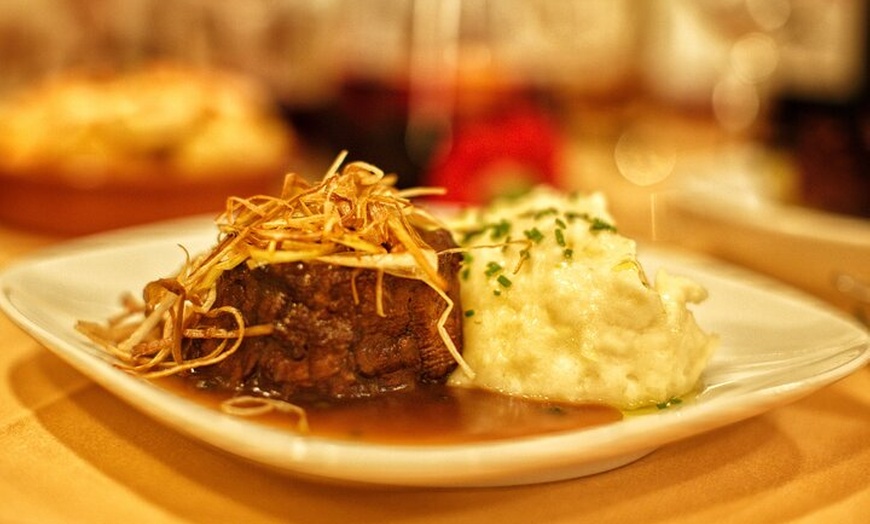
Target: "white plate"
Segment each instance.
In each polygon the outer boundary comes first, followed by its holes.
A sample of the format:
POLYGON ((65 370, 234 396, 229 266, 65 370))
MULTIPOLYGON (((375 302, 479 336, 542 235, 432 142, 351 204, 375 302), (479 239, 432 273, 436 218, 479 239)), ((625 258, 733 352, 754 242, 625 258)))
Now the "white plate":
POLYGON ((281 471, 335 481, 414 486, 488 486, 526 484, 578 477, 605 471, 633 461, 668 443, 744 419, 797 399, 862 367, 870 356, 867 332, 860 325, 819 303, 765 279, 707 259, 648 248, 642 250, 642 261, 650 272, 660 265, 698 280, 710 290, 711 299, 694 309, 701 325, 722 335, 722 345, 704 376, 706 387, 695 402, 647 415, 629 417, 617 423, 579 431, 492 443, 426 446, 372 445, 298 435, 221 414, 117 370, 72 328, 77 319, 102 319, 117 311, 120 293, 140 290, 145 282, 174 271, 184 258, 179 244, 195 252, 211 245, 216 235, 209 219, 194 219, 167 223, 89 238, 53 248, 6 270, 0 277, 0 305, 10 318, 64 360, 136 408, 175 429, 231 453, 281 471))

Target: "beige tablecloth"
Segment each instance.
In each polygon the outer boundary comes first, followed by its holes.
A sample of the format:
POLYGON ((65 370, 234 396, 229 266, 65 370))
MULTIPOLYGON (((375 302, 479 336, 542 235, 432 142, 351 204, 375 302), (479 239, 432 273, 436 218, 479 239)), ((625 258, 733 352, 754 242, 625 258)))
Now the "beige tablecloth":
MULTIPOLYGON (((488 522, 719 522, 864 522, 870 512, 870 368, 866 368, 801 400, 748 420, 667 446, 638 461, 614 471, 575 480, 523 487, 451 490, 356 488, 312 483, 267 471, 191 440, 139 414, 58 359, 0 315, 0 523, 326 522, 449 522, 453 524, 488 522)), ((57 240, 0 227, 0 268, 33 250, 57 240)))

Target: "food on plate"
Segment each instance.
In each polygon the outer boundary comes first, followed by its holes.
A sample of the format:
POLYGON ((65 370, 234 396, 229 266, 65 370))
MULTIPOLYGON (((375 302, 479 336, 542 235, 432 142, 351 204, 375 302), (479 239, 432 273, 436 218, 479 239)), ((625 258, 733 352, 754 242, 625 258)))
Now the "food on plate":
MULTIPOLYGON (((247 324, 272 326, 269 335, 248 338, 232 356, 218 363, 193 370, 190 375, 213 389, 267 392, 270 397, 283 399, 367 397, 387 392, 414 388, 418 384, 443 382, 458 363, 439 333, 439 319, 445 311, 446 303, 438 296, 441 291, 458 303, 460 254, 449 251, 457 246, 445 229, 415 230, 423 244, 438 254, 438 275, 448 286, 438 291, 422 280, 392 274, 381 268, 349 266, 312 260, 250 266, 241 264, 224 272, 216 283, 215 308, 236 308, 247 324)), ((195 359, 212 353, 222 341, 215 339, 192 340, 182 352, 186 359, 195 359)), ((457 348, 461 347, 461 313, 455 307, 445 319, 444 328, 457 348)), ((399 249, 387 248, 397 257, 403 257, 399 249)), ((376 257, 390 257, 387 252, 376 257)))
POLYGON ((7 95, 0 102, 0 176, 5 189, 0 198, 0 216, 20 224, 63 233, 83 233, 185 214, 220 211, 227 195, 271 192, 280 185, 281 175, 297 148, 294 130, 283 121, 264 89, 253 81, 230 73, 186 67, 167 63, 153 63, 128 72, 104 73, 67 72, 7 95))
POLYGON ((432 386, 458 391, 478 390, 544 402, 532 410, 565 414, 564 403, 630 409, 669 402, 695 388, 717 340, 700 329, 686 305, 704 300, 706 291, 695 282, 660 271, 654 284, 649 283, 637 258, 634 242, 618 234, 601 195, 573 196, 540 186, 524 197, 466 211, 442 220, 413 203, 411 198, 441 194, 440 188, 395 188, 396 178, 364 162, 345 163, 341 154, 321 181, 313 184, 294 174, 287 176, 280 196, 231 197, 217 221, 218 240, 212 249, 197 256, 190 255, 177 274, 146 284, 142 302, 128 297, 126 312, 106 325, 82 320, 77 328, 116 359, 120 367, 149 379, 177 375, 200 389, 228 393, 223 409, 236 414, 260 413, 262 408, 303 414, 306 406, 316 411, 336 400, 381 398, 425 388, 437 412, 457 412, 448 401, 452 393, 432 393, 432 386))
POLYGON ((189 260, 176 276, 153 281, 145 287, 143 318, 135 306, 129 309, 137 316, 114 323, 108 329, 92 323, 80 323, 79 328, 120 360, 122 367, 147 377, 181 374, 206 388, 290 402, 302 398, 339 398, 371 396, 424 383, 442 383, 461 360, 461 317, 457 274, 461 257, 451 236, 436 219, 410 203, 409 197, 427 191, 395 189, 395 178, 370 165, 356 161, 341 168, 342 155, 321 182, 313 185, 296 175, 288 175, 280 197, 229 198, 226 212, 217 219, 220 237, 213 250, 189 260))
POLYGON ((474 372, 473 376, 458 368, 451 376, 450 385, 492 389, 506 394, 578 402, 598 402, 626 409, 665 404, 694 390, 717 343, 717 338, 702 331, 686 304, 704 301, 707 291, 691 280, 660 271, 652 283, 647 278, 637 257, 635 242, 617 232, 602 195, 567 195, 542 186, 522 198, 504 200, 465 212, 450 225, 465 251, 461 287, 465 314, 463 359, 474 372))

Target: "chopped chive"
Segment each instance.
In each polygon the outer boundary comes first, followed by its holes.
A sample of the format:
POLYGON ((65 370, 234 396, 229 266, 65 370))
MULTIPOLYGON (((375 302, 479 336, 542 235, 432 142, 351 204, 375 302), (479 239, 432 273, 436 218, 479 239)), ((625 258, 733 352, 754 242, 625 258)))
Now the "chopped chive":
POLYGON ((589 216, 583 213, 571 212, 570 211, 565 213, 565 217, 569 222, 573 222, 577 219, 585 219, 589 216))
POLYGON ((558 213, 558 210, 554 207, 545 208, 536 210, 529 210, 524 212, 519 215, 519 217, 524 218, 530 218, 539 219, 545 216, 558 213))
POLYGON ((464 311, 464 316, 468 318, 469 317, 473 317, 475 313, 476 312, 472 309, 471 309, 464 311))
POLYGON ((596 217, 591 219, 590 224, 590 231, 596 232, 597 231, 608 231, 617 232, 616 228, 611 224, 599 218, 596 217))
POLYGON ((534 219, 539 219, 549 215, 556 214, 558 213, 558 211, 555 207, 551 207, 536 212, 534 215, 534 219))
POLYGON ((472 240, 476 237, 482 234, 486 231, 486 227, 465 232, 460 242, 462 244, 466 244, 472 240))
POLYGON ((573 258, 573 253, 574 253, 573 249, 567 248, 563 250, 563 255, 565 259, 569 259, 569 260, 573 258))
POLYGON ((468 280, 470 276, 470 268, 467 267, 462 270, 461 275, 462 280, 468 280))
POLYGON ((682 402, 681 398, 673 397, 668 400, 664 402, 656 404, 656 407, 661 410, 662 409, 666 409, 669 407, 680 404, 682 402))
POLYGON ((505 219, 498 221, 500 222, 487 224, 477 229, 471 231, 465 232, 460 242, 462 244, 467 244, 476 237, 485 234, 488 230, 492 240, 496 240, 508 234, 511 228, 511 223, 505 219))
POLYGON ((493 291, 493 295, 496 296, 500 296, 502 293, 500 289, 496 289, 494 290, 493 291))
POLYGON ((566 243, 563 232, 561 229, 556 229, 555 232, 555 237, 558 245, 562 247, 566 247, 566 243))
POLYGON ((560 228, 562 229, 566 229, 567 228, 567 224, 561 219, 560 218, 556 218, 555 221, 556 225, 560 228))
POLYGON ((497 279, 497 281, 501 286, 505 288, 509 288, 512 284, 511 280, 504 275, 499 275, 497 279))
POLYGON ((497 223, 490 226, 492 228, 491 239, 495 240, 501 237, 505 236, 509 233, 511 228, 511 224, 506 219, 502 219, 497 223))
POLYGON ((530 240, 534 242, 539 243, 545 236, 536 228, 532 228, 532 229, 524 231, 524 235, 530 240))
POLYGON ((589 230, 593 232, 604 231, 608 231, 617 232, 616 227, 604 220, 598 217, 593 217, 586 213, 566 212, 565 217, 571 222, 577 219, 582 219, 590 224, 589 230))
POLYGON ((486 276, 490 277, 502 271, 502 266, 495 262, 488 262, 485 272, 486 276))

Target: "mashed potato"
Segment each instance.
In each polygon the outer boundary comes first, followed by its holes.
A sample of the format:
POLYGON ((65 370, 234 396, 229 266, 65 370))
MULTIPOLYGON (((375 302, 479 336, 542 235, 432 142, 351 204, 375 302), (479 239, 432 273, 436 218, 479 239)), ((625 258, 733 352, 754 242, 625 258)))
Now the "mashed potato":
POLYGON ((662 403, 690 392, 696 386, 716 343, 716 338, 703 332, 686 306, 706 299, 706 290, 693 281, 660 271, 653 283, 649 283, 637 259, 635 242, 617 233, 602 195, 569 196, 541 186, 522 199, 500 202, 488 208, 466 213, 453 224, 459 244, 469 248, 462 268, 462 299, 465 312, 463 357, 474 372, 473 378, 460 368, 450 376, 450 385, 480 387, 514 395, 581 402, 600 402, 627 410, 662 403))

